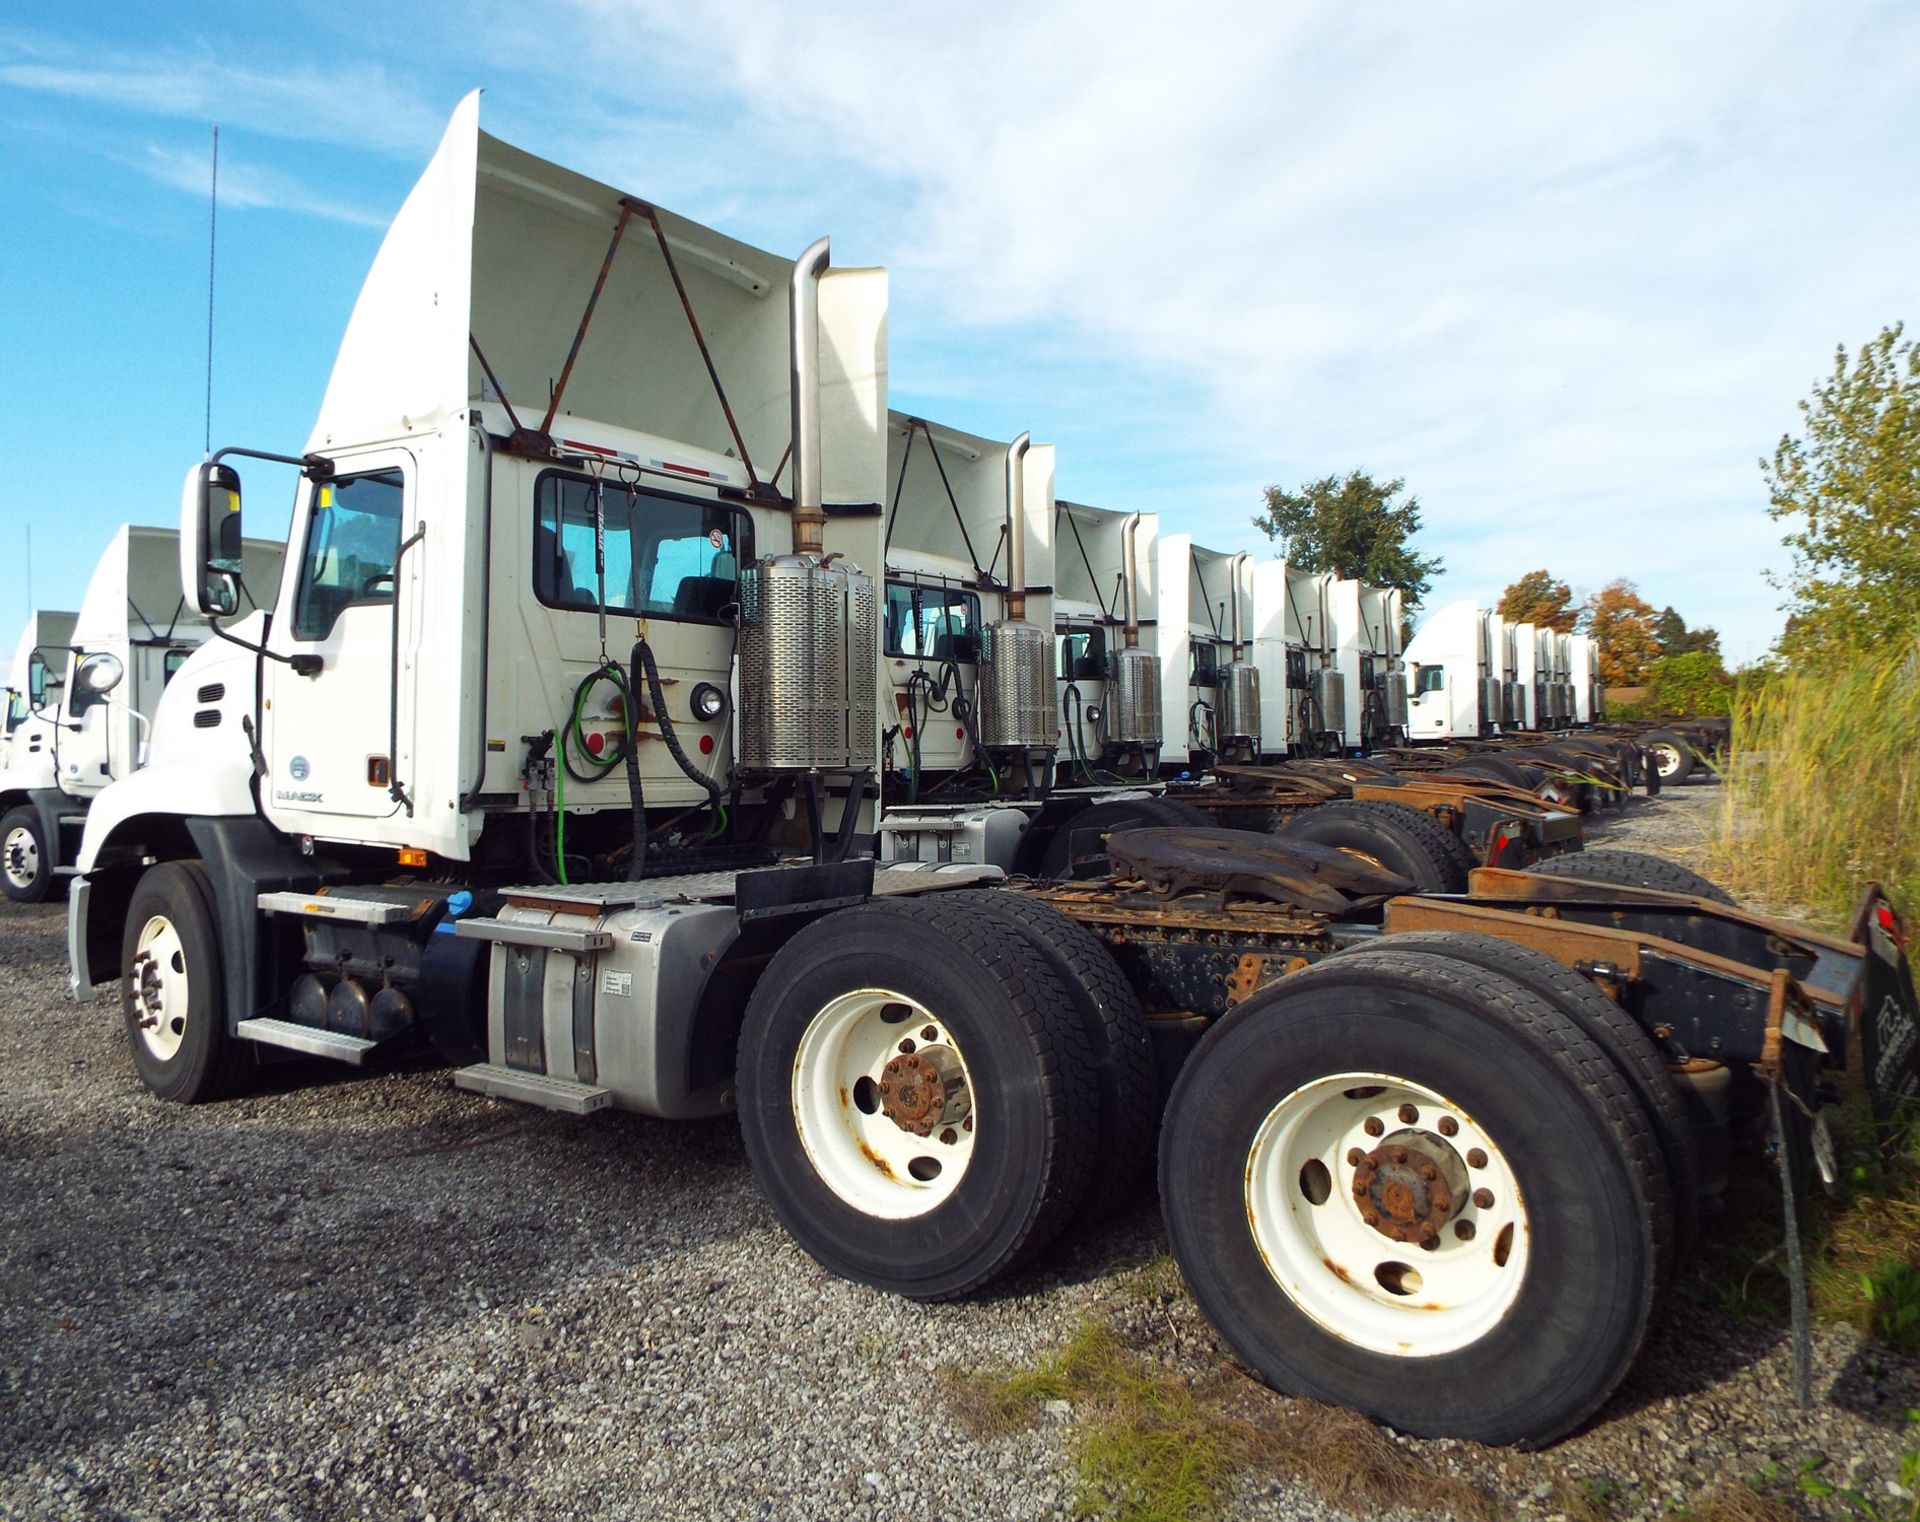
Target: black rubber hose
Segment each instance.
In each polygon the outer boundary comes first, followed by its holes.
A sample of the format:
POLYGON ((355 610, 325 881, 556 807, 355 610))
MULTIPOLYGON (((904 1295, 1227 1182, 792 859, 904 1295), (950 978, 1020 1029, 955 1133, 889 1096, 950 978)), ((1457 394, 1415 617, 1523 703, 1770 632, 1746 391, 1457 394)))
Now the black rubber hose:
MULTIPOLYGON (((643 784, 639 766, 638 706, 633 697, 630 673, 623 705, 626 729, 624 762, 632 819, 633 846, 627 872, 627 881, 641 881, 646 875, 647 830, 643 784)), ((630 659, 629 674, 644 648, 643 642, 637 642, 630 659)))
POLYGON ((694 764, 679 743, 673 723, 667 710, 660 679, 652 651, 644 640, 638 640, 633 647, 632 665, 644 667, 653 714, 670 754, 683 773, 707 792, 710 806, 717 816, 721 813, 723 789, 719 782, 694 764))

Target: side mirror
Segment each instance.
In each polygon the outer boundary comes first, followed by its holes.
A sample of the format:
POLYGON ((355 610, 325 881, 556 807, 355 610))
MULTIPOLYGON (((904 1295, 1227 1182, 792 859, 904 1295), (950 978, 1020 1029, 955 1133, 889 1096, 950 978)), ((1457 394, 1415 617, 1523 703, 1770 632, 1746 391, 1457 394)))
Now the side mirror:
POLYGON ((48 677, 48 667, 44 657, 36 650, 29 658, 27 699, 34 709, 44 705, 47 693, 48 677))
POLYGON ((69 710, 76 716, 105 702, 109 694, 124 678, 124 666, 120 659, 110 652, 96 652, 81 659, 75 671, 74 690, 69 700, 69 710))
POLYGON ((180 570, 182 594, 188 606, 206 616, 227 616, 238 609, 238 579, 243 567, 243 547, 240 480, 236 471, 224 464, 207 462, 196 465, 188 473, 183 490, 180 517, 180 570))

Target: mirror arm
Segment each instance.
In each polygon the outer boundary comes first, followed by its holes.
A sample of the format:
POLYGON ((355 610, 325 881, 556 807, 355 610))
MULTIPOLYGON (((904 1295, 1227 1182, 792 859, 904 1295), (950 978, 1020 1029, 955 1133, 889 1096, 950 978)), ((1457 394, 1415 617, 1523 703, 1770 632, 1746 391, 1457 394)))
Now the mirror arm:
POLYGON ((229 456, 236 456, 298 467, 309 480, 322 481, 331 479, 335 473, 334 461, 315 452, 296 456, 229 445, 212 454, 206 463, 217 464, 229 456))

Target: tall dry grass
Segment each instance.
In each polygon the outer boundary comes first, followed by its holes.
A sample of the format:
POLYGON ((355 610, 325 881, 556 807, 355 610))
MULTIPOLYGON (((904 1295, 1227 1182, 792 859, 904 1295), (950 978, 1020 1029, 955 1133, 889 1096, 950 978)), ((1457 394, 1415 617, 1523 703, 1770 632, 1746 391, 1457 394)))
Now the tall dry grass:
POLYGON ((1777 909, 1802 909, 1831 928, 1852 912, 1864 881, 1879 881, 1908 915, 1920 914, 1920 671, 1911 652, 1864 654, 1829 668, 1785 671, 1743 686, 1735 703, 1723 812, 1714 846, 1714 870, 1742 896, 1777 909))

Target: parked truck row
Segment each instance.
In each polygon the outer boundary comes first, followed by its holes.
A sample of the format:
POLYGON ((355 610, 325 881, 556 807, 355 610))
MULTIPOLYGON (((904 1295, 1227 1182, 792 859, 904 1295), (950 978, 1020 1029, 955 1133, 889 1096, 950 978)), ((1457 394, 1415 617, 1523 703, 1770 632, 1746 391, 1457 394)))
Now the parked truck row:
MULTIPOLYGON (((826 239, 788 260, 490 137, 465 100, 368 272, 305 446, 224 447, 186 476, 173 603, 207 628, 157 693, 145 766, 114 777, 87 807, 68 910, 72 992, 116 1002, 137 1076, 161 1099, 209 1102, 294 1053, 360 1066, 435 1051, 464 1091, 584 1115, 615 1107, 665 1119, 737 1113, 756 1179, 792 1236, 830 1272, 930 1303, 981 1289, 1130 1195, 1157 1161, 1173 1248, 1203 1310, 1259 1377, 1423 1433, 1546 1442, 1586 1419, 1626 1373, 1724 1179, 1734 1103, 1760 1099, 1800 1189, 1821 1134, 1822 1081, 1860 1042, 1877 1103, 1890 1110, 1920 1090, 1904 921, 1876 890, 1841 939, 1752 915, 1677 867, 1578 846, 1578 815, 1498 778, 1360 764, 1344 752, 1405 733, 1394 682, 1400 612, 1390 596, 1162 534, 1153 518, 1055 500, 1052 451, 1023 434, 1003 443, 889 411, 885 271, 835 267, 826 239), (291 465, 299 481, 278 579, 249 558, 240 471, 260 459, 291 465), (1329 843, 1295 830, 1330 817, 1366 827, 1329 843)), ((71 661, 65 686, 116 701, 128 661, 97 649, 71 661)))

